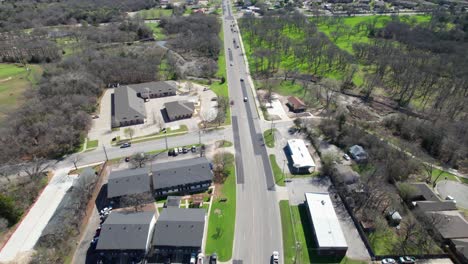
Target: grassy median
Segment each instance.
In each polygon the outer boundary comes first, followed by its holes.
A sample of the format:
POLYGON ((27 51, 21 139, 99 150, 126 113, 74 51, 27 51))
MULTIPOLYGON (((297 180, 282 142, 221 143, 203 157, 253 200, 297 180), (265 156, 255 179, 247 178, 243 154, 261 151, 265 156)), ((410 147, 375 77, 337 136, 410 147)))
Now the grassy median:
POLYGON ((276 162, 276 158, 274 154, 270 154, 269 157, 272 170, 275 179, 275 183, 279 186, 285 186, 285 181, 284 183, 285 178, 283 172, 276 162))

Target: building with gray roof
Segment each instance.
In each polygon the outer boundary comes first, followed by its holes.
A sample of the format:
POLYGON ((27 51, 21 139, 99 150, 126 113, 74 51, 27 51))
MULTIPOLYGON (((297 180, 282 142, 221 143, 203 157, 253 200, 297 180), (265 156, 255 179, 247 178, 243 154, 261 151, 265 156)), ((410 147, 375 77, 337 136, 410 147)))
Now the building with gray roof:
POLYGON ((136 212, 138 213, 118 212, 113 211, 107 218, 103 224, 101 230, 97 244, 95 248, 104 254, 109 253, 110 258, 117 253, 128 253, 130 252, 136 256, 144 256, 150 248, 151 244, 151 239, 156 220, 154 212, 136 212))
POLYGON ((143 100, 137 96, 137 92, 133 89, 127 86, 116 87, 111 99, 112 103, 112 127, 118 127, 139 124, 144 123, 146 116, 146 112, 143 100))
POLYGON ((137 84, 128 85, 131 89, 135 90, 138 96, 144 99, 156 98, 161 97, 172 96, 176 95, 177 90, 175 85, 171 83, 165 81, 162 81, 158 82, 152 82, 137 84))
POLYGON ((142 168, 113 171, 109 174, 107 187, 108 193, 107 198, 114 198, 126 195, 138 194, 151 191, 156 197, 161 196, 166 196, 173 193, 189 193, 206 190, 211 185, 213 176, 211 169, 210 162, 204 157, 198 158, 179 160, 163 163, 155 163, 150 166, 142 168))
POLYGON ((188 209, 171 207, 169 208, 165 208, 161 213, 155 226, 152 241, 152 248, 154 253, 159 254, 176 254, 182 251, 184 255, 188 255, 199 252, 201 250, 204 233, 206 212, 205 209, 188 209))
POLYGON ((211 185, 213 176, 209 161, 204 157, 199 158, 180 160, 157 164, 153 164, 152 178, 153 184, 153 189, 155 196, 163 196, 170 193, 179 192, 191 192, 206 189, 211 185))
POLYGON ((167 115, 169 121, 173 121, 192 117, 195 107, 194 103, 186 100, 182 100, 180 101, 176 101, 168 102, 164 104, 167 115))
POLYGON ((107 188, 107 197, 110 198, 118 197, 126 195, 138 194, 151 191, 150 184, 150 180, 148 168, 138 168, 136 169, 129 169, 125 170, 113 171, 109 174, 107 188))

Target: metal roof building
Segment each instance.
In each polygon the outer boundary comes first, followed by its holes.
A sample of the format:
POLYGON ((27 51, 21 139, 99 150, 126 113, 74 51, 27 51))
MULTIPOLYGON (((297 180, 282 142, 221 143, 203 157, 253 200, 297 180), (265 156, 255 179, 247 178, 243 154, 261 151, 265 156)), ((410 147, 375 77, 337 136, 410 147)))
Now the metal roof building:
POLYGON ((143 100, 137 96, 137 92, 133 89, 127 86, 125 86, 115 88, 113 97, 112 114, 112 126, 115 127, 138 124, 143 123, 146 118, 146 112, 143 100))
POLYGON ((346 254, 348 246, 343 233, 331 200, 328 193, 305 193, 306 202, 308 207, 309 218, 312 223, 312 229, 315 235, 315 239, 319 253, 323 255, 342 255, 346 254))
POLYGON ((174 186, 184 185, 192 183, 205 182, 211 182, 213 176, 211 170, 209 161, 204 157, 200 157, 202 158, 187 159, 155 164, 153 164, 153 171, 152 175, 154 188, 155 190, 167 188, 174 186))
POLYGON ((292 160, 292 166, 298 170, 300 173, 300 171, 305 172, 310 172, 311 169, 315 169, 315 163, 310 154, 308 149, 303 140, 299 139, 290 139, 292 140, 288 140, 288 147, 290 152, 290 156, 292 160))
POLYGON ((156 221, 154 212, 140 212, 136 213, 118 212, 112 212, 108 217, 103 224, 97 245, 95 250, 110 250, 114 251, 133 250, 146 251, 149 249, 152 230, 156 221))
POLYGON ((148 168, 139 168, 135 169, 132 169, 113 171, 109 174, 107 187, 108 193, 107 197, 110 198, 126 195, 138 194, 150 191, 150 181, 149 172, 148 168))

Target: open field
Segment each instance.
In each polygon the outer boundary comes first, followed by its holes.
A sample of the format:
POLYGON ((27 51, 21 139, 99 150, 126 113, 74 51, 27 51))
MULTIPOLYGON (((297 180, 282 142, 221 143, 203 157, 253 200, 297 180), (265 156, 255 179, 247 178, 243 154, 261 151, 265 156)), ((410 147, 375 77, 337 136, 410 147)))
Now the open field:
POLYGON ((153 32, 153 35, 157 42, 158 41, 164 40, 166 39, 166 35, 164 33, 162 28, 160 26, 159 28, 159 23, 145 23, 145 25, 149 27, 153 32))
POLYGON ((213 201, 209 217, 209 221, 206 246, 205 250, 207 255, 216 252, 218 255, 220 261, 227 261, 231 259, 233 246, 236 209, 236 183, 235 168, 232 162, 228 167, 229 174, 224 183, 216 186, 216 194, 213 201), (221 201, 224 197, 227 201, 221 201))
POLYGON ((9 64, 1 63, 0 66, 0 126, 2 125, 2 121, 5 117, 5 114, 15 109, 21 104, 23 92, 28 88, 29 88, 33 85, 37 84, 42 74, 42 68, 38 65, 28 65, 31 71, 27 72, 26 70, 22 65, 16 64, 9 64))
POLYGON ((282 225, 284 264, 303 263, 330 263, 353 264, 363 264, 367 262, 349 259, 345 257, 343 258, 338 258, 323 256, 318 256, 314 250, 315 244, 310 224, 307 215, 307 210, 304 205, 294 206, 290 206, 288 200, 284 200, 279 202, 280 208, 282 225), (294 259, 296 256, 299 261, 295 263, 294 259), (298 247, 296 248, 295 243, 297 239, 298 247))

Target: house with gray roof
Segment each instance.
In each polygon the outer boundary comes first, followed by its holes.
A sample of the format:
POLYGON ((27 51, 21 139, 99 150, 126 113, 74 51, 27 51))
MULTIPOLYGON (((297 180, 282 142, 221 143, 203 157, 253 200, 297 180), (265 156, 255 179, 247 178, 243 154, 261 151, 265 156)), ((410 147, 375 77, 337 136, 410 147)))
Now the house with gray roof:
POLYGON ((176 90, 177 92, 176 86, 172 83, 164 81, 159 81, 161 82, 147 82, 149 83, 134 84, 126 86, 136 91, 138 97, 145 99, 164 97, 177 95, 176 94, 176 90))
POLYGON ((362 146, 358 145, 354 145, 350 147, 349 152, 352 158, 357 162, 361 162, 366 161, 368 157, 367 153, 363 148, 362 146))
POLYGON ((169 121, 173 121, 192 117, 195 107, 194 103, 186 100, 182 100, 180 101, 176 101, 168 102, 164 104, 167 115, 169 121))
POLYGON ((113 211, 106 219, 102 226, 98 241, 95 249, 100 252, 109 263, 114 263, 124 255, 129 259, 128 264, 132 261, 138 261, 146 255, 151 247, 151 240, 156 220, 154 212, 134 212, 130 213, 126 212, 117 212, 113 211))
POLYGON ((211 185, 213 176, 211 169, 210 162, 204 157, 180 160, 163 163, 154 163, 150 166, 142 168, 128 169, 113 171, 109 174, 107 187, 108 193, 107 198, 115 198, 127 195, 138 194, 151 191, 156 197, 177 193, 189 193, 206 190, 211 185))
POLYGON ((110 198, 120 197, 126 195, 139 194, 151 191, 150 184, 150 180, 148 168, 135 168, 137 169, 132 169, 113 171, 109 174, 108 178, 107 191, 107 197, 110 198))
POLYGON ((140 124, 144 123, 146 118, 146 112, 143 100, 137 96, 137 92, 133 89, 126 86, 123 86, 115 88, 114 93, 111 98, 112 107, 111 111, 112 115, 112 127, 117 127, 133 125, 140 124))
POLYGON ((153 186, 153 192, 155 196, 164 196, 171 193, 189 193, 197 191, 206 190, 211 185, 213 176, 209 162, 204 156, 199 158, 180 160, 157 164, 153 164, 152 178, 153 186))
POLYGON ((156 223, 151 244, 153 253, 163 255, 172 259, 176 259, 185 256, 179 256, 181 255, 190 256, 191 253, 198 253, 201 249, 203 240, 206 216, 206 212, 205 209, 186 209, 182 208, 168 207, 162 211, 156 223))

